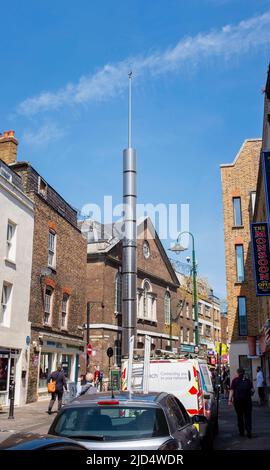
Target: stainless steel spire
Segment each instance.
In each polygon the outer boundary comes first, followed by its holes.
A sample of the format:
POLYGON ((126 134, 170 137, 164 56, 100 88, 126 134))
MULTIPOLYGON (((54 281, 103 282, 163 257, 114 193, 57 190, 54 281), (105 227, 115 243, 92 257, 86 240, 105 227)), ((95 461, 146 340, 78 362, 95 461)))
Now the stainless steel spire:
POLYGON ((122 357, 127 357, 129 352, 129 339, 133 334, 136 342, 137 306, 137 265, 136 258, 137 242, 136 244, 137 234, 136 205, 137 201, 137 179, 136 156, 136 152, 131 145, 131 97, 132 71, 128 73, 129 82, 128 107, 128 148, 123 151, 123 194, 124 216, 124 235, 122 243, 122 357))

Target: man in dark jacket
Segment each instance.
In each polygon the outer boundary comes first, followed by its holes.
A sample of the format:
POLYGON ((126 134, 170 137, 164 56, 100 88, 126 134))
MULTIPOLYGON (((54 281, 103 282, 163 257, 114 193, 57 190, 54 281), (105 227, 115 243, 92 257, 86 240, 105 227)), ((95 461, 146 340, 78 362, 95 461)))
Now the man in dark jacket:
POLYGON ((49 403, 48 411, 48 415, 52 413, 52 409, 57 397, 58 399, 58 411, 61 409, 62 405, 62 400, 64 389, 67 391, 67 387, 65 375, 63 370, 62 369, 62 364, 58 364, 57 370, 51 373, 48 378, 47 382, 54 381, 56 386, 55 389, 55 393, 54 391, 51 395, 51 399, 49 403))
POLYGON ((237 415, 238 423, 239 435, 244 436, 245 429, 246 430, 248 438, 252 437, 251 431, 252 427, 252 401, 251 397, 254 392, 251 380, 247 377, 245 375, 244 369, 240 368, 237 371, 237 376, 232 380, 229 398, 229 406, 233 403, 237 415))

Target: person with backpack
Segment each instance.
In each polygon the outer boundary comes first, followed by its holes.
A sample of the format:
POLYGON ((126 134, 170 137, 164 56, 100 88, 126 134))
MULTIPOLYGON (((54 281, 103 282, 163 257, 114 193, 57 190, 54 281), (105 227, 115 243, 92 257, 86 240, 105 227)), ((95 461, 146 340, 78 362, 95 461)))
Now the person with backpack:
POLYGON ((62 367, 62 364, 58 364, 57 369, 56 371, 52 372, 49 376, 47 381, 48 385, 48 392, 51 393, 51 399, 49 403, 48 412, 48 414, 52 414, 52 408, 56 400, 56 396, 58 399, 58 411, 61 409, 62 405, 62 401, 64 389, 67 391, 67 386, 65 374, 62 367))
POLYGON ((237 415, 238 425, 239 432, 240 436, 244 436, 246 430, 248 439, 252 437, 252 400, 251 398, 254 392, 253 386, 251 381, 245 374, 244 369, 240 368, 237 371, 237 376, 232 380, 229 397, 229 405, 233 404, 237 415))

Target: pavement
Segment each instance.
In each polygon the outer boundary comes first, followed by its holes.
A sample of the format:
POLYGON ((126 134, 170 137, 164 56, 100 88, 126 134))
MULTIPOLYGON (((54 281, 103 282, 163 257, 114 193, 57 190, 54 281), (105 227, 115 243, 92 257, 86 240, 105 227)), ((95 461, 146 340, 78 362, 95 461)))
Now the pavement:
MULTIPOLYGON (((227 400, 221 399, 219 409, 219 433, 214 442, 214 450, 270 450, 270 408, 254 405, 253 410, 253 436, 251 440, 246 437, 240 437, 238 433, 236 415, 233 407, 229 407, 227 400)), ((20 407, 15 407, 14 414, 14 419, 8 419, 8 408, 0 412, 0 442, 10 431, 15 432, 19 431, 46 434, 57 413, 56 409, 52 415, 47 415, 48 403, 48 399, 37 402, 20 407)))
POLYGON ((256 404, 253 405, 252 420, 252 438, 243 437, 239 436, 238 432, 236 414, 233 407, 228 405, 227 400, 220 399, 219 416, 219 433, 214 442, 214 450, 270 450, 270 407, 260 407, 256 404))
MULTIPOLYGON (((9 411, 8 409, 3 409, 0 413, 0 434, 9 431, 14 431, 16 432, 21 431, 30 432, 47 433, 50 425, 56 415, 57 411, 53 412, 53 415, 48 415, 47 412, 49 400, 42 400, 37 402, 29 404, 19 407, 15 407, 14 412, 14 419, 8 419, 9 411)), ((57 410, 56 404, 54 404, 55 410, 57 410)))

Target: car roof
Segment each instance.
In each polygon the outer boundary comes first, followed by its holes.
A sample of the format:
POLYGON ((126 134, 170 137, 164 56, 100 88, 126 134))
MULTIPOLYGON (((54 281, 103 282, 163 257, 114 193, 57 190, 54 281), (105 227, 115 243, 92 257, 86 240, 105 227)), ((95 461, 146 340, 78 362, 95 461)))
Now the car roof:
POLYGON ((5 439, 1 442, 0 446, 0 450, 3 449, 15 448, 19 450, 25 448, 38 449, 38 448, 46 445, 50 445, 63 443, 68 444, 77 444, 77 442, 65 437, 58 436, 46 434, 42 434, 31 432, 21 432, 13 433, 15 432, 6 433, 5 439))
POLYGON ((138 406, 145 405, 153 407, 159 407, 162 399, 168 395, 167 393, 153 392, 145 393, 137 392, 129 393, 128 391, 122 392, 115 391, 112 396, 112 392, 103 392, 87 394, 87 393, 81 396, 75 398, 70 402, 64 406, 64 408, 82 406, 95 405, 101 401, 105 401, 118 400, 121 404, 126 405, 131 405, 138 406))

